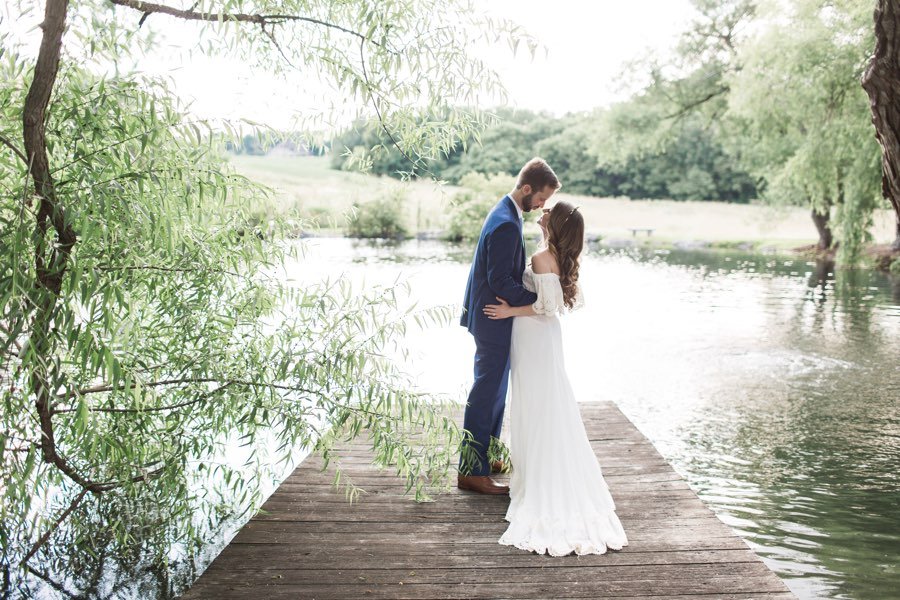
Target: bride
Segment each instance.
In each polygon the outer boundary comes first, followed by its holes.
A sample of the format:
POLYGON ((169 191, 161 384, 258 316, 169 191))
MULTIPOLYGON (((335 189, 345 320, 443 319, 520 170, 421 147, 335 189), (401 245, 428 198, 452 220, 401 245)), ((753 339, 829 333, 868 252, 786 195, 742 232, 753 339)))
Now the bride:
POLYGON ((513 466, 510 482, 510 504, 505 517, 510 524, 498 543, 553 556, 603 554, 609 549, 619 550, 627 544, 627 538, 615 511, 615 506, 584 428, 574 394, 565 371, 560 325, 557 315, 580 307, 584 302, 578 286, 579 256, 583 248, 584 222, 581 213, 569 203, 560 201, 551 209, 544 209, 539 222, 544 234, 544 247, 532 257, 531 265, 523 274, 523 286, 539 295, 533 306, 513 307, 498 297, 499 304, 486 306, 483 311, 491 319, 514 318, 511 341, 510 418, 510 454, 513 466))

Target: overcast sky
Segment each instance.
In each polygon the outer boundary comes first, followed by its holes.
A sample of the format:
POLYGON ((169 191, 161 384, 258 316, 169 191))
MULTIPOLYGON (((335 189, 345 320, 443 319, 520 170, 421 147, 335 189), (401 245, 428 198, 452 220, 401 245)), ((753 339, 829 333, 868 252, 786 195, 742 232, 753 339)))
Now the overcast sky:
POLYGON ((499 61, 498 69, 517 104, 524 108, 547 110, 557 114, 588 109, 607 104, 623 95, 615 88, 623 63, 650 52, 666 54, 673 47, 695 13, 687 0, 554 0, 484 0, 484 4, 491 11, 515 20, 527 30, 541 39, 548 51, 546 58, 541 55, 533 62, 524 57, 499 61), (536 76, 538 80, 554 83, 536 90, 533 86, 536 76))
MULTIPOLYGON (((476 0, 483 10, 515 21, 544 43, 547 54, 540 53, 533 61, 525 52, 513 57, 506 47, 491 50, 486 58, 500 73, 514 106, 560 114, 603 106, 626 95, 618 81, 624 63, 649 52, 665 55, 675 44, 680 33, 685 30, 694 13, 687 0, 476 0), (547 82, 536 87, 535 82, 547 82)), ((172 76, 180 97, 192 99, 192 112, 205 117, 234 119, 244 118, 281 128, 289 126, 293 115, 319 111, 323 105, 322 96, 305 93, 310 87, 309 79, 284 81, 243 64, 221 58, 210 59, 197 52, 177 58, 157 46, 153 55, 141 59, 140 66, 149 72, 172 76)), ((196 24, 158 17, 166 25, 158 29, 176 43, 181 38, 189 48, 196 35, 196 24)), ((35 23, 15 23, 14 28, 36 47, 41 32, 35 26, 42 11, 35 11, 35 23)))
MULTIPOLYGON (((514 20, 542 41, 547 50, 533 59, 525 52, 513 57, 506 47, 499 48, 486 58, 500 73, 509 92, 511 104, 523 108, 548 111, 558 115, 605 105, 626 95, 617 81, 624 63, 649 52, 665 54, 671 49, 694 15, 688 0, 644 0, 639 2, 618 0, 478 0, 485 11, 514 20), (544 81, 547 85, 535 86, 535 81, 544 81)), ((192 98, 194 111, 205 116, 252 119, 278 127, 287 127, 293 114, 317 110, 321 97, 304 95, 296 81, 285 82, 242 65, 195 56, 173 71, 170 61, 157 67, 172 74, 181 96, 192 98)))

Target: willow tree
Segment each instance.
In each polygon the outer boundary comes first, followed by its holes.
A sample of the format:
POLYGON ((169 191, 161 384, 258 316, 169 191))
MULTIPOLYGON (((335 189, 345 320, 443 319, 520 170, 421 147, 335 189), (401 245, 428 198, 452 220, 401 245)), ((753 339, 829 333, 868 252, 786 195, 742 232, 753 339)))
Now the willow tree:
POLYGON ((882 195, 891 202, 895 217, 896 236, 892 245, 893 250, 900 251, 900 101, 900 17, 900 6, 889 0, 878 0, 874 15, 875 50, 862 79, 863 86, 868 95, 877 138, 882 150, 882 195))
MULTIPOLYGON (((139 533, 167 527, 168 538, 199 545, 213 521, 253 505, 260 482, 298 446, 314 447, 331 461, 336 438, 368 432, 378 462, 393 467, 421 497, 453 467, 461 433, 437 400, 420 395, 383 351, 413 320, 446 319, 445 312, 398 313, 396 288, 353 290, 342 282, 293 288, 278 277, 278 265, 297 256, 278 220, 251 227, 248 212, 267 191, 230 171, 218 147, 225 123, 212 123, 187 113, 168 83, 127 68, 155 50, 156 34, 178 19, 196 27, 197 51, 232 57, 270 71, 299 70, 329 80, 365 114, 374 116, 411 163, 426 161, 477 132, 484 119, 476 112, 447 109, 499 91, 496 76, 471 53, 483 41, 516 44, 524 38, 512 25, 483 18, 465 2, 441 0, 289 0, 282 2, 231 0, 166 5, 130 0, 47 0, 39 29, 1 32, 0 93, 0 315, 2 381, 0 427, 0 536, 3 568, 26 595, 35 591, 20 575, 35 563, 48 564, 50 546, 77 541, 91 554, 148 543, 139 533), (110 515, 103 540, 78 537, 73 519, 110 515), (215 463, 227 442, 248 445, 248 466, 215 463), (224 510, 203 482, 211 469, 225 501, 224 510), (263 455, 257 439, 264 434, 276 438, 277 456, 263 455), (411 437, 422 426, 429 433, 424 440, 411 437)), ((22 1, 16 22, 35 22, 31 3, 22 1)), ((161 563, 169 559, 163 543, 151 548, 161 563)))
POLYGON ((740 129, 745 159, 752 171, 766 182, 765 195, 773 202, 810 207, 819 235, 819 249, 827 250, 837 243, 842 262, 853 262, 865 242, 869 241, 873 212, 877 205, 877 146, 872 138, 865 97, 858 83, 871 43, 867 0, 843 0, 835 3, 818 0, 793 0, 789 3, 769 5, 760 15, 760 30, 741 45, 738 57, 743 67, 730 78, 729 113, 740 129))
POLYGON ((634 78, 634 71, 647 78, 646 84, 628 100, 598 113, 593 133, 595 142, 589 151, 596 156, 601 166, 622 164, 631 158, 664 151, 683 133, 685 124, 704 122, 708 128, 719 129, 728 105, 729 83, 728 75, 740 69, 737 51, 742 39, 742 30, 753 20, 756 10, 756 2, 752 0, 690 0, 697 15, 681 35, 676 49, 666 61, 660 61, 654 57, 629 65, 628 78, 634 78))

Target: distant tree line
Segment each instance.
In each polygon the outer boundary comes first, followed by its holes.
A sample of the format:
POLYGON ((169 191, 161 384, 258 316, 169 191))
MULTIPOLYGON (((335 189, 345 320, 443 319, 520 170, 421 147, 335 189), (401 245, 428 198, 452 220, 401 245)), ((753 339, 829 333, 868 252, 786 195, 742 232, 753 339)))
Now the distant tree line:
POLYGON ((694 119, 684 123, 679 136, 665 148, 628 157, 620 161, 601 161, 605 146, 615 144, 615 139, 590 134, 608 109, 559 117, 523 110, 498 109, 495 113, 498 120, 485 130, 478 141, 470 140, 466 148, 459 144, 441 158, 414 169, 377 122, 359 122, 332 142, 332 163, 334 168, 349 169, 362 153, 367 153, 368 169, 375 174, 399 177, 411 173, 415 176, 435 176, 455 184, 469 173, 515 175, 526 161, 537 154, 547 159, 560 176, 568 193, 602 196, 625 196, 638 199, 717 200, 732 202, 747 202, 757 196, 757 186, 752 176, 741 168, 737 158, 726 152, 716 127, 694 119))

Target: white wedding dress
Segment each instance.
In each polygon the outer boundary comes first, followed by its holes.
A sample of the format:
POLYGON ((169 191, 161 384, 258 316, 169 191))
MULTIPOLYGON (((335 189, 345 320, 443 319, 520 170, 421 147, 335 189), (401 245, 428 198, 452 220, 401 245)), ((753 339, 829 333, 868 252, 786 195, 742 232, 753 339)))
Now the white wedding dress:
MULTIPOLYGON (((560 324, 557 313, 566 312, 559 277, 553 273, 536 274, 528 267, 523 275, 524 287, 539 294, 533 307, 537 316, 515 317, 512 330, 509 411, 510 456, 512 464, 510 483, 510 503, 505 518, 510 523, 498 543, 553 556, 598 554, 627 545, 627 538, 615 511, 615 505, 601 472, 601 468, 589 442, 564 364, 560 324)), ((574 309, 584 303, 579 289, 574 309)))

